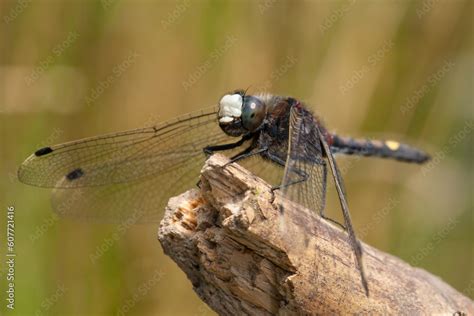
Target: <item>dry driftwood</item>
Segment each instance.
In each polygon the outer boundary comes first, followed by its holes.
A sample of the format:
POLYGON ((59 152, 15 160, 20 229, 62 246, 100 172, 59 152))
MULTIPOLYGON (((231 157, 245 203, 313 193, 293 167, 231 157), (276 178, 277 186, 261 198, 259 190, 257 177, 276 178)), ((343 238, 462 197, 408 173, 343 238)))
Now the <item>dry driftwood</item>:
POLYGON ((225 165, 228 160, 224 156, 214 155, 206 163, 202 171, 201 190, 194 189, 170 200, 166 213, 159 230, 159 239, 166 254, 170 256, 189 277, 197 294, 213 309, 221 315, 267 315, 276 314, 291 315, 364 313, 377 314, 401 314, 412 315, 441 313, 452 314, 461 312, 469 315, 474 313, 474 303, 437 277, 421 269, 415 268, 397 258, 363 244, 365 265, 369 283, 370 297, 365 296, 347 236, 344 232, 313 213, 272 194, 269 185, 236 164, 225 165), (278 203, 285 203, 285 211, 281 214, 278 203))

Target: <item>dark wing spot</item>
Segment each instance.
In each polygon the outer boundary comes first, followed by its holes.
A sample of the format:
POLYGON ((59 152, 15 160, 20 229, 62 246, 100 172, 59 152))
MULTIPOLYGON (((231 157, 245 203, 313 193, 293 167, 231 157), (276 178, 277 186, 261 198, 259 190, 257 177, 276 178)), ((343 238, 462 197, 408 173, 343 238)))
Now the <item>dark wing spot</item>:
POLYGON ((38 150, 34 153, 36 157, 37 156, 42 156, 50 153, 53 152, 52 148, 48 147, 43 147, 45 148, 42 148, 38 150))
POLYGON ((66 175, 66 178, 71 181, 79 178, 84 175, 83 169, 77 168, 66 175))

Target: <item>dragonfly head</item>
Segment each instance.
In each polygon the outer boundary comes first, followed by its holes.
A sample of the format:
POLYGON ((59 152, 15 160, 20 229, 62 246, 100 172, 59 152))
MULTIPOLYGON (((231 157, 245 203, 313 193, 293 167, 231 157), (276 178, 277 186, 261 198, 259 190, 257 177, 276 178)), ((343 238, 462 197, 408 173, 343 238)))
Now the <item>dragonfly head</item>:
POLYGON ((266 107, 264 102, 256 96, 246 95, 244 91, 237 91, 231 94, 227 94, 222 97, 219 103, 219 110, 218 117, 220 126, 224 132, 230 136, 237 137, 249 132, 254 132, 263 124, 266 113, 266 107))

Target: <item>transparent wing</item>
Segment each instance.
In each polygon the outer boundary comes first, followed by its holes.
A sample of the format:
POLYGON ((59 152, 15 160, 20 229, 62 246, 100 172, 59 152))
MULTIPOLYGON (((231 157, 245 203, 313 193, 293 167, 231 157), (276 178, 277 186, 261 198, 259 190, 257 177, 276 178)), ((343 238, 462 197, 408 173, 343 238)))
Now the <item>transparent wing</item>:
POLYGON ((221 132, 216 121, 216 107, 208 109, 177 118, 171 121, 152 127, 89 138, 41 149, 26 159, 19 169, 18 174, 20 181, 28 184, 42 187, 67 188, 73 188, 127 182, 141 178, 159 174, 165 170, 173 169, 191 158, 201 154, 202 147, 206 145, 209 140, 217 142, 230 138, 221 132))
POLYGON ((343 182, 335 160, 329 147, 321 133, 320 129, 315 123, 311 114, 302 108, 295 106, 291 108, 288 153, 282 185, 283 191, 289 198, 313 210, 319 210, 322 216, 325 204, 326 182, 326 165, 323 156, 323 152, 327 159, 339 197, 344 218, 345 225, 360 273, 363 287, 367 296, 369 292, 367 280, 364 269, 362 255, 363 257, 362 247, 355 234, 349 212, 343 182))
POLYGON ((169 198, 180 193, 196 184, 205 156, 202 151, 205 146, 235 142, 235 138, 231 138, 222 132, 217 122, 216 115, 217 107, 212 107, 153 127, 90 138, 41 149, 27 159, 21 166, 18 172, 19 179, 24 183, 44 187, 53 187, 53 207, 56 212, 63 216, 108 222, 121 222, 131 217, 138 222, 158 221, 169 198))
MULTIPOLYGON (((322 213, 325 207, 326 191, 326 166, 322 154, 319 138, 319 134, 315 129, 313 118, 309 112, 299 110, 293 106, 290 113, 288 148, 284 173, 281 185, 282 194, 288 199, 316 212, 322 213)), ((288 236, 286 239, 290 247, 301 247, 301 243, 296 242, 292 230, 293 225, 287 225, 286 213, 283 204, 280 208, 281 212, 280 231, 288 236)), ((320 262, 315 262, 315 272, 316 270, 315 283, 325 276, 318 273, 320 262)), ((303 245, 308 245, 306 240, 303 245)))
POLYGON ((73 189, 56 188, 53 192, 52 199, 53 208, 60 216, 71 218, 96 222, 121 223, 132 221, 131 223, 155 223, 160 221, 166 204, 169 199, 195 186, 198 181, 199 171, 204 161, 204 154, 200 155, 175 165, 174 169, 168 169, 157 175, 143 178, 128 182, 89 187, 81 187, 73 189))
POLYGON ((345 227, 348 233, 349 237, 349 241, 353 250, 355 257, 356 262, 360 273, 362 285, 364 289, 366 296, 369 296, 369 291, 367 278, 364 267, 363 260, 363 251, 362 246, 355 234, 351 219, 345 191, 343 181, 333 155, 328 144, 327 143, 324 138, 321 138, 321 144, 325 153, 327 157, 333 178, 340 202, 341 207, 344 219, 345 227))
POLYGON ((264 159, 259 155, 257 155, 237 162, 242 166, 260 178, 261 178, 271 185, 275 186, 280 185, 284 170, 281 166, 274 163, 270 163, 268 160, 264 159))
POLYGON ((292 107, 290 118, 289 141, 287 158, 282 182, 281 186, 283 194, 291 200, 296 202, 312 210, 322 213, 325 207, 326 195, 327 169, 322 154, 319 133, 315 128, 312 115, 308 112, 298 110, 292 107))

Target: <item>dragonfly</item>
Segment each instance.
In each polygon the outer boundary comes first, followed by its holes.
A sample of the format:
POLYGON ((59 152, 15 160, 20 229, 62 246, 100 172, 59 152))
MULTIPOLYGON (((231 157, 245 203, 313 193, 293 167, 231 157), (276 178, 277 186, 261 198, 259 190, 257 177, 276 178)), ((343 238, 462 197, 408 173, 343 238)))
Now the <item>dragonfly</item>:
POLYGON ((342 227, 346 230, 360 274, 362 285, 367 296, 369 292, 362 259, 363 253, 361 243, 357 238, 352 224, 343 181, 335 159, 334 154, 357 155, 388 158, 411 163, 424 163, 431 157, 421 150, 392 140, 380 140, 358 139, 340 136, 327 130, 319 117, 313 114, 303 102, 295 98, 264 93, 249 95, 245 90, 236 90, 222 96, 217 105, 150 127, 93 137, 38 149, 22 163, 18 171, 18 177, 21 182, 34 186, 52 188, 52 207, 60 216, 104 222, 123 222, 138 211, 137 223, 151 223, 158 222, 169 198, 181 193, 184 188, 195 185, 198 181, 199 171, 208 156, 221 151, 228 153, 231 162, 247 163, 250 170, 276 183, 273 188, 325 218, 326 191, 329 169, 338 194, 344 221, 342 227))

